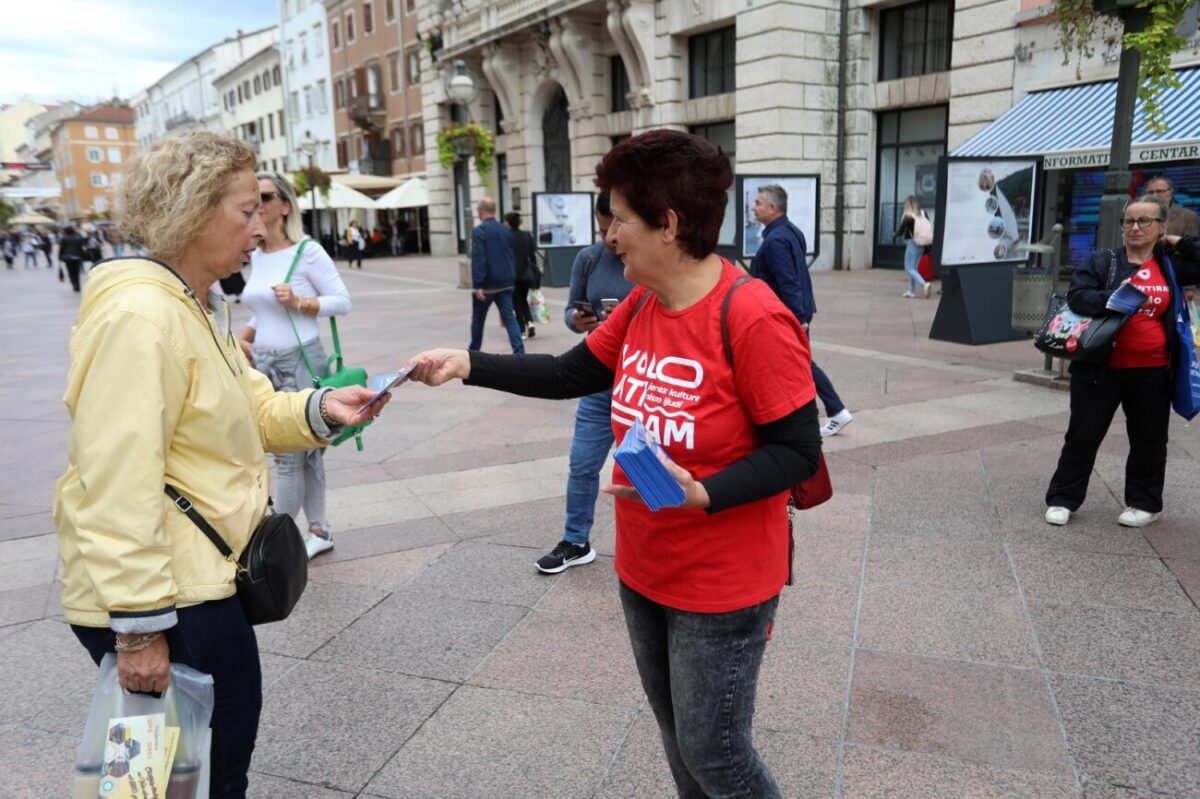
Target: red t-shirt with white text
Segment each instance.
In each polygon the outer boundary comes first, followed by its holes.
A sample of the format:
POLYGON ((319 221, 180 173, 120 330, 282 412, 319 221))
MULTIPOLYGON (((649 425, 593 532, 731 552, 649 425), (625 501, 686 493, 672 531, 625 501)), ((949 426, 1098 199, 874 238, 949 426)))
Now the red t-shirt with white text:
MULTIPOLYGON (((730 286, 742 273, 726 261, 719 282, 703 299, 681 311, 666 310, 652 293, 635 316, 633 310, 647 290, 637 287, 586 341, 591 352, 615 373, 612 407, 613 432, 620 442, 635 418, 642 421, 676 463, 701 480, 753 452, 760 444, 755 427, 782 418, 815 399, 808 342, 797 320, 763 281, 754 280, 737 289, 728 317, 734 369, 724 356, 720 318, 721 305, 730 286)), ((616 500, 616 572, 629 587, 656 602, 682 611, 727 612, 755 605, 778 594, 788 575, 787 491, 777 495, 709 515, 703 510, 664 509, 653 513, 641 501, 616 500)), ((628 479, 616 465, 613 482, 629 486, 628 479)))
POLYGON ((1115 347, 1108 364, 1112 368, 1133 368, 1166 367, 1169 362, 1167 346, 1167 333, 1161 319, 1170 308, 1171 297, 1170 289, 1159 265, 1152 257, 1140 266, 1131 277, 1130 283, 1148 296, 1148 300, 1132 315, 1119 332, 1115 347))

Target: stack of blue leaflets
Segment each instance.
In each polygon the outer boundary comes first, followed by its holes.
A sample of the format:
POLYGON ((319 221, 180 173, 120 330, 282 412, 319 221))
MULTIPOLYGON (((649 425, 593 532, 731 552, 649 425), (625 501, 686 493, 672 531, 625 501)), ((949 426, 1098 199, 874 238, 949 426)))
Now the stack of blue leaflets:
POLYGON ((676 507, 683 503, 686 495, 681 485, 670 473, 660 458, 670 459, 640 421, 635 421, 614 454, 615 459, 650 510, 657 511, 664 507, 676 507))
POLYGON ((1138 310, 1147 299, 1147 295, 1130 283, 1125 283, 1117 288, 1109 297, 1105 307, 1126 315, 1132 314, 1138 310))

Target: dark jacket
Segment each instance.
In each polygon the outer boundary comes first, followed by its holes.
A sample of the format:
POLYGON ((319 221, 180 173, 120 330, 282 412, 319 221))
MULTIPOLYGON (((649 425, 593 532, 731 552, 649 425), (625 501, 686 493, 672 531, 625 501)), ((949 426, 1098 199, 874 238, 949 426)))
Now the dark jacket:
POLYGON ((803 233, 784 215, 767 225, 763 231, 761 243, 754 260, 754 274, 764 280, 790 311, 804 324, 809 324, 816 311, 812 285, 806 258, 806 243, 803 233))
POLYGON ((472 288, 477 289, 505 289, 514 287, 514 259, 511 231, 493 217, 480 223, 472 232, 472 288))
POLYGON ((536 258, 531 234, 527 230, 517 229, 511 231, 514 262, 515 280, 522 283, 535 284, 539 282, 539 275, 537 271, 536 258))
POLYGON ((59 259, 64 262, 74 260, 81 261, 85 259, 85 247, 83 237, 77 234, 64 234, 60 242, 59 259))
MULTIPOLYGON (((1123 281, 1131 276, 1140 265, 1128 263, 1125 247, 1115 250, 1117 265, 1111 285, 1107 283, 1110 265, 1109 250, 1100 250, 1093 253, 1082 263, 1075 268, 1067 295, 1068 304, 1073 311, 1084 316, 1098 316, 1109 312, 1106 308, 1107 299, 1123 281)), ((1176 283, 1181 286, 1200 281, 1200 239, 1189 236, 1181 238, 1171 257, 1176 283)), ((1107 366, 1107 362, 1095 363, 1077 361, 1071 364, 1070 372, 1090 382, 1099 382, 1107 366)), ((1166 329, 1169 364, 1172 371, 1175 367, 1178 343, 1175 331, 1175 313, 1169 309, 1160 319, 1166 329)), ((1161 243, 1154 248, 1154 257, 1167 278, 1164 247, 1161 243)), ((1171 310, 1175 306, 1174 287, 1168 277, 1171 296, 1171 310)))

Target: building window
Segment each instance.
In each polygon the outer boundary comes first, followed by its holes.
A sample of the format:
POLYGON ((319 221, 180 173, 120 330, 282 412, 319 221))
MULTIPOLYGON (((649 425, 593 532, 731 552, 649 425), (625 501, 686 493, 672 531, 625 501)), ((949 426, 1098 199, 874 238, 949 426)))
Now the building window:
POLYGON ((406 133, 403 127, 397 127, 392 129, 392 138, 393 158, 404 158, 406 154, 406 133))
POLYGON ((304 65, 308 63, 308 56, 307 33, 302 31, 299 35, 299 44, 301 56, 301 64, 304 65))
POLYGON ((284 113, 281 109, 280 111, 278 111, 276 116, 278 125, 277 125, 280 137, 285 135, 284 118, 284 113))
POLYGON ((107 176, 105 173, 93 172, 90 175, 91 186, 96 187, 103 187, 107 185, 107 176))
POLYGON ((410 150, 413 155, 420 155, 424 153, 423 124, 419 120, 413 123, 410 136, 411 146, 410 150))
POLYGON ((271 76, 269 70, 263 73, 261 77, 264 90, 269 90, 271 87, 271 76))
MULTIPOLYGON (((731 169, 736 168, 736 130, 735 123, 731 121, 706 124, 689 127, 689 133, 699 136, 719 147, 729 160, 731 169)), ((728 190, 727 210, 719 230, 718 244, 734 244, 737 234, 735 214, 732 209, 736 208, 736 196, 734 186, 728 190)))
POLYGON ((695 98, 721 94, 735 91, 735 27, 733 26, 689 37, 689 98, 695 98))
POLYGON ((108 201, 106 197, 96 197, 93 203, 94 210, 98 213, 105 213, 108 209, 108 201))
POLYGON ((421 79, 420 60, 419 51, 414 49, 409 51, 407 55, 408 80, 409 86, 419 84, 421 79))
POLYGON ((880 59, 879 80, 883 81, 950 70, 950 64, 954 9, 950 0, 924 0, 918 2, 887 9, 880 13, 880 59))
POLYGON ((261 94, 262 88, 262 83, 260 77, 256 75, 253 80, 253 90, 255 96, 261 94))
POLYGON ((122 159, 121 149, 118 147, 108 147, 106 152, 108 161, 113 164, 117 164, 121 163, 122 159))
POLYGON ((902 218, 906 196, 913 195, 932 217, 936 205, 939 157, 945 154, 948 116, 946 105, 879 113, 877 117, 876 195, 877 202, 875 248, 873 261, 877 266, 900 267, 903 261, 904 243, 893 238, 902 218))
POLYGON ((416 3, 415 0, 406 0, 406 9, 407 13, 411 14, 415 12, 415 7, 416 3))
POLYGON ((228 92, 229 105, 232 111, 236 104, 236 95, 233 89, 228 92))
POLYGON ((299 96, 297 91, 291 91, 288 106, 288 117, 294 122, 299 120, 299 96))
POLYGON ((332 46, 335 50, 340 49, 341 45, 340 38, 340 27, 338 21, 334 21, 330 23, 331 38, 332 40, 332 46))
POLYGON ((373 63, 366 66, 366 74, 368 101, 372 108, 377 108, 382 107, 383 103, 381 95, 382 83, 380 68, 377 63, 373 63))
POLYGON ((395 19, 395 0, 385 0, 385 19, 388 24, 393 23, 395 19))
POLYGON ((224 110, 228 111, 232 110, 230 108, 228 96, 223 94, 222 98, 222 102, 224 110))
POLYGON ((620 55, 610 57, 610 109, 613 113, 629 110, 628 96, 631 89, 626 69, 623 60, 620 55))
POLYGON ((341 109, 345 107, 345 102, 344 83, 343 79, 339 78, 334 82, 334 91, 335 109, 341 109))
POLYGON ((273 140, 275 138, 275 134, 274 115, 268 115, 267 120, 268 124, 268 128, 269 138, 273 140))
POLYGON ((316 101, 318 109, 318 113, 325 114, 328 112, 328 99, 327 85, 326 80, 322 79, 318 81, 316 92, 317 91, 316 101))
POLYGON ((117 128, 109 126, 105 128, 105 138, 109 140, 119 140, 119 134, 117 128))
POLYGON ((103 154, 101 149, 97 147, 88 147, 85 154, 86 160, 90 163, 102 163, 104 159, 103 154))
POLYGON ((248 79, 243 82, 244 97, 248 100, 251 98, 251 83, 248 79))
POLYGON ((313 113, 312 88, 310 85, 303 88, 304 94, 305 116, 306 118, 310 118, 313 113))
POLYGON ((318 57, 323 55, 323 42, 324 36, 321 23, 318 23, 313 26, 313 33, 312 37, 313 45, 313 54, 318 57))
POLYGON ((388 58, 389 69, 390 89, 391 92, 396 92, 400 90, 399 58, 399 54, 391 54, 388 58))
POLYGON ((93 126, 85 126, 84 130, 84 134, 85 138, 91 139, 95 139, 99 138, 98 129, 93 126))
POLYGON ((272 68, 272 79, 273 85, 277 86, 281 85, 281 72, 280 67, 277 65, 272 68))
POLYGON ((346 14, 345 21, 345 31, 346 41, 348 44, 354 42, 356 37, 355 33, 354 16, 353 12, 351 12, 346 14))
POLYGON ((345 168, 348 163, 347 140, 344 138, 338 140, 336 148, 337 158, 337 163, 339 168, 345 168))
POLYGON ((363 7, 363 13, 364 17, 363 24, 364 35, 368 36, 372 34, 374 29, 373 10, 373 4, 370 2, 364 2, 363 7))

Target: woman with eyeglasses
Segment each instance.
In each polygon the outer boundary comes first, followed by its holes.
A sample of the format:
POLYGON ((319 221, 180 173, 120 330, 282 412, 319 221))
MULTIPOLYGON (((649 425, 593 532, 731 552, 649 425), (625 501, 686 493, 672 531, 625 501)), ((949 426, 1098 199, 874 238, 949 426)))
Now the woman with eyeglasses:
MULTIPOLYGON (((345 315, 351 310, 351 298, 331 258, 317 242, 304 236, 296 196, 288 181, 276 173, 258 173, 258 183, 265 237, 251 256, 252 272, 242 296, 254 315, 240 334, 241 346, 256 368, 268 376, 277 391, 295 391, 313 388, 313 379, 325 376, 328 360, 319 335, 318 317, 345 315), (310 374, 301 350, 301 345, 317 375, 310 374)), ((277 475, 272 494, 277 510, 297 518, 302 507, 308 524, 304 542, 310 558, 333 548, 332 535, 326 512, 326 485, 322 448, 276 455, 277 475)))
POLYGON ((1200 239, 1165 235, 1168 205, 1157 197, 1143 197, 1127 202, 1121 222, 1125 246, 1117 251, 1099 250, 1075 269, 1068 294, 1068 304, 1075 313, 1092 317, 1106 313, 1107 298, 1121 285, 1131 283, 1148 297, 1124 325, 1106 362, 1076 362, 1071 365, 1070 418, 1058 465, 1046 493, 1046 523, 1063 526, 1084 502, 1095 458, 1119 405, 1124 411, 1130 448, 1125 464, 1124 507, 1117 522, 1125 527, 1143 527, 1159 519, 1162 510, 1173 374, 1177 364, 1177 339, 1173 329, 1173 288, 1167 273, 1166 254, 1170 250, 1176 286, 1200 281, 1200 239), (1115 259, 1115 277, 1109 284, 1109 272, 1115 259))

